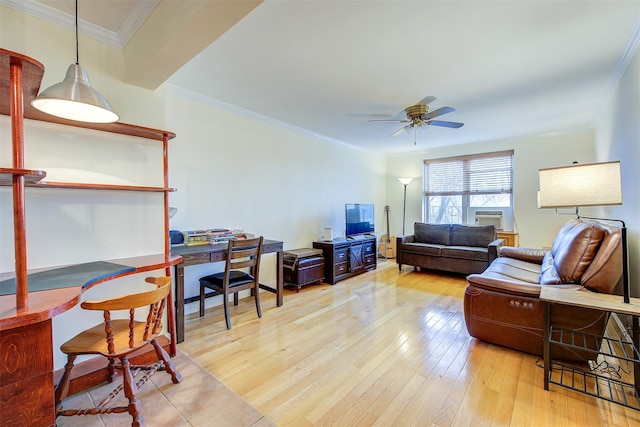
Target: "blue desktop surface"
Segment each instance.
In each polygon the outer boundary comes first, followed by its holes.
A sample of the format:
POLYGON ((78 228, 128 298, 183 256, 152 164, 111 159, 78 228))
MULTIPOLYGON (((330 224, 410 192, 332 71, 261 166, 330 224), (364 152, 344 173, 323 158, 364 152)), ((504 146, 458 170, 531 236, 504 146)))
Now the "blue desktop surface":
MULTIPOLYGON (((39 291, 62 288, 80 286, 86 286, 112 276, 119 275, 135 271, 135 267, 103 261, 93 262, 52 269, 31 274, 28 274, 28 292, 32 292, 39 291)), ((16 278, 6 279, 0 282, 0 295, 8 295, 16 293, 16 278)))

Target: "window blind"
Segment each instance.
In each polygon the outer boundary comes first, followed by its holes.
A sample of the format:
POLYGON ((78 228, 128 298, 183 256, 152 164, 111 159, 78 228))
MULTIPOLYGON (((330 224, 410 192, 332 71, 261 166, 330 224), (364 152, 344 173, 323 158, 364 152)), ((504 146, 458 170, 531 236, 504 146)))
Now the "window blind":
POLYGON ((513 169, 512 165, 513 151, 489 153, 477 155, 463 156, 439 159, 425 160, 424 188, 426 196, 471 195, 494 194, 512 194, 513 180, 513 169))

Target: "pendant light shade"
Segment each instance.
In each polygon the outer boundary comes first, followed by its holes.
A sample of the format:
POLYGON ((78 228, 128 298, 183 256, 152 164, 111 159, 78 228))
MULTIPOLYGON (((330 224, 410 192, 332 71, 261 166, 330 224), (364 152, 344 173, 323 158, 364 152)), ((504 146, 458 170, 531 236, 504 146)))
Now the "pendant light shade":
POLYGON ((98 123, 108 123, 117 121, 118 117, 106 99, 92 87, 88 74, 84 68, 79 64, 78 33, 78 0, 75 4, 76 15, 75 20, 76 55, 76 63, 69 66, 64 80, 50 87, 39 94, 31 103, 33 107, 45 113, 70 120, 98 123))
POLYGON ((104 97, 92 87, 86 70, 80 65, 76 63, 69 66, 64 80, 50 87, 38 95, 31 103, 34 108, 46 113, 67 119, 85 122, 104 123, 114 122, 118 120, 118 116, 104 97))

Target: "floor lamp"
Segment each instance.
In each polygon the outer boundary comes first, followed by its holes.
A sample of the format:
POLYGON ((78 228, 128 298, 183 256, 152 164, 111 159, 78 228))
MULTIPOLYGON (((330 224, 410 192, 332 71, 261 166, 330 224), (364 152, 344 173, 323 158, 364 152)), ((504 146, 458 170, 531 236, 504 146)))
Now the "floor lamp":
POLYGON ((620 166, 620 161, 588 164, 576 164, 564 167, 543 169, 539 169, 539 207, 544 208, 575 208, 577 217, 582 218, 616 222, 621 224, 622 263, 623 269, 622 275, 624 303, 630 303, 630 286, 628 270, 627 231, 624 221, 616 219, 581 216, 578 211, 579 207, 592 206, 621 205, 622 201, 620 166))
POLYGON ((403 210, 402 229, 402 234, 404 237, 405 233, 405 228, 406 206, 406 195, 407 185, 411 183, 413 179, 414 178, 398 178, 401 183, 403 184, 404 188, 403 210))

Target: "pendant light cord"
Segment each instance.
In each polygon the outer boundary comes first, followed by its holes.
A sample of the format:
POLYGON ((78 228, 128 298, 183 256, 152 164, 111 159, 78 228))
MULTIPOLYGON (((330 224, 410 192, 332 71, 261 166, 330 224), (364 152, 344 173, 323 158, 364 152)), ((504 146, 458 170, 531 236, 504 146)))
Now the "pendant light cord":
POLYGON ((75 3, 75 28, 76 48, 76 64, 79 65, 79 48, 78 37, 79 39, 78 30, 78 0, 76 0, 75 3))

